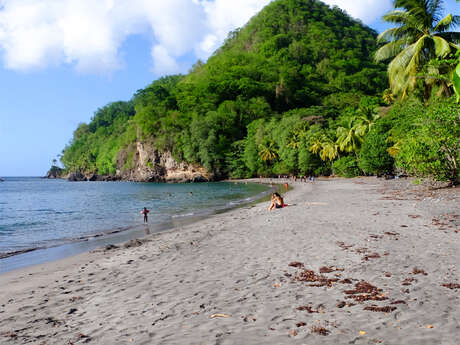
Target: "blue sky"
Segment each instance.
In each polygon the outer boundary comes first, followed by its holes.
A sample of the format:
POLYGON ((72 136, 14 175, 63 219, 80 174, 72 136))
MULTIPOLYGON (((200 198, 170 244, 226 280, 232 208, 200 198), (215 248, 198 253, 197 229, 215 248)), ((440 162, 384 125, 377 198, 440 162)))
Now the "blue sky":
MULTIPOLYGON (((119 100, 129 100, 135 91, 145 86, 162 75, 181 72, 185 73, 198 58, 204 60, 218 47, 229 31, 242 25, 270 0, 152 0, 131 0, 128 8, 125 0, 62 0, 58 2, 47 0, 0 0, 0 176, 41 176, 45 174, 54 158, 59 154, 72 137, 73 132, 79 123, 89 121, 96 110, 108 103, 119 100)), ((378 31, 384 30, 385 26, 378 18, 391 8, 391 0, 326 0, 327 3, 337 5, 378 31)), ((453 0, 449 0, 445 2, 447 12, 459 13, 460 5, 453 0)))

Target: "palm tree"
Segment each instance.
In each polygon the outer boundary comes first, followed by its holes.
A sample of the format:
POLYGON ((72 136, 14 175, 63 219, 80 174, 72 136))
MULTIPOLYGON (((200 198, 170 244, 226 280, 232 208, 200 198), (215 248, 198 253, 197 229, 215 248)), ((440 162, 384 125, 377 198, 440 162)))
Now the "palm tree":
MULTIPOLYGON (((450 14, 441 19, 443 0, 394 0, 394 10, 383 16, 383 20, 398 25, 385 31, 378 36, 378 43, 387 43, 375 53, 375 61, 384 61, 392 58, 388 68, 391 89, 395 95, 400 95, 404 98, 410 90, 414 88, 417 79, 417 75, 430 60, 437 57, 442 58, 460 49, 460 32, 448 31, 460 24, 460 16, 454 16, 450 14)), ((425 97, 427 98, 429 89, 425 87, 425 97)))
POLYGON ((458 104, 460 101, 460 63, 459 63, 454 71, 453 76, 453 80, 452 78, 453 83, 453 87, 456 95, 456 100, 458 104))
POLYGON ((304 122, 302 122, 292 131, 290 136, 288 139, 287 147, 294 149, 298 149, 301 144, 305 140, 307 133, 308 125, 304 122))
POLYGON ((385 89, 382 96, 383 101, 388 105, 391 105, 395 100, 395 98, 391 90, 392 89, 385 89))
POLYGON ((320 158, 324 161, 328 160, 332 161, 337 157, 338 153, 338 147, 336 143, 325 134, 318 135, 311 139, 309 149, 313 154, 319 154, 320 158))
POLYGON ((345 127, 341 127, 337 128, 337 144, 341 152, 352 152, 357 153, 361 145, 364 136, 367 131, 368 125, 361 122, 356 123, 356 117, 351 117, 348 121, 345 127))
POLYGON ((379 108, 376 106, 371 104, 371 105, 362 106, 358 109, 357 114, 356 121, 356 131, 359 136, 363 137, 367 132, 371 130, 376 121, 380 119, 379 108))
POLYGON ((265 162, 270 162, 276 159, 277 159, 278 156, 275 145, 273 141, 269 141, 264 144, 260 144, 259 146, 260 154, 261 159, 265 162))

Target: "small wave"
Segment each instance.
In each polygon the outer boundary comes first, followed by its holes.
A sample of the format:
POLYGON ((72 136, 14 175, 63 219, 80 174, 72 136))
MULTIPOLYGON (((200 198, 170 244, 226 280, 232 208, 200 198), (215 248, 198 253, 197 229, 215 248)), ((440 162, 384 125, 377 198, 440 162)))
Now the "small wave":
POLYGON ((48 223, 41 221, 34 221, 30 222, 17 222, 7 226, 7 229, 21 227, 25 227, 40 225, 45 225, 48 223))
POLYGON ((176 218, 185 217, 193 216, 196 214, 192 212, 190 213, 175 215, 173 215, 172 218, 176 218))
POLYGON ((40 249, 41 248, 26 248, 28 249, 16 250, 18 251, 4 252, 0 252, 0 259, 2 259, 16 255, 22 254, 40 249))

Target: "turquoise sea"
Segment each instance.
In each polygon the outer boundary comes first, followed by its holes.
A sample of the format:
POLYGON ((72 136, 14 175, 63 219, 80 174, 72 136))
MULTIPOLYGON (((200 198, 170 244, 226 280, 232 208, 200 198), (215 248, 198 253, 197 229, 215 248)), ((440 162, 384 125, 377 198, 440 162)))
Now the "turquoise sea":
POLYGON ((87 250, 109 243, 119 242, 145 234, 156 232, 216 213, 260 198, 270 192, 268 187, 263 185, 225 182, 192 184, 169 184, 118 182, 69 182, 65 180, 51 180, 31 177, 25 178, 7 177, 0 184, 0 259, 0 272, 55 259, 87 250), (140 212, 144 206, 150 210, 148 227, 143 225, 143 218, 140 212))

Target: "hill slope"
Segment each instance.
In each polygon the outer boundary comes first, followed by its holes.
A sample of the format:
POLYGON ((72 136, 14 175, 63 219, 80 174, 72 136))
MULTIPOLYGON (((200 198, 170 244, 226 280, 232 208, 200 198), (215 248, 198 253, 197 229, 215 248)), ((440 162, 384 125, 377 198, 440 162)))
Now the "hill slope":
POLYGON ((376 48, 374 31, 354 20, 337 8, 330 8, 318 0, 277 0, 268 5, 243 28, 230 33, 225 43, 206 63, 197 62, 187 76, 180 75, 161 78, 135 94, 130 102, 116 102, 98 110, 90 123, 78 127, 71 142, 63 151, 62 161, 68 171, 138 180, 181 180, 206 178, 241 177, 261 174, 318 173, 326 171, 330 165, 321 161, 309 148, 309 135, 323 131, 335 130, 345 109, 355 109, 385 89, 387 85, 385 67, 372 62, 372 55, 376 48), (300 144, 286 142, 300 131, 305 134, 300 144), (169 169, 175 170, 174 178, 167 178, 169 169))

